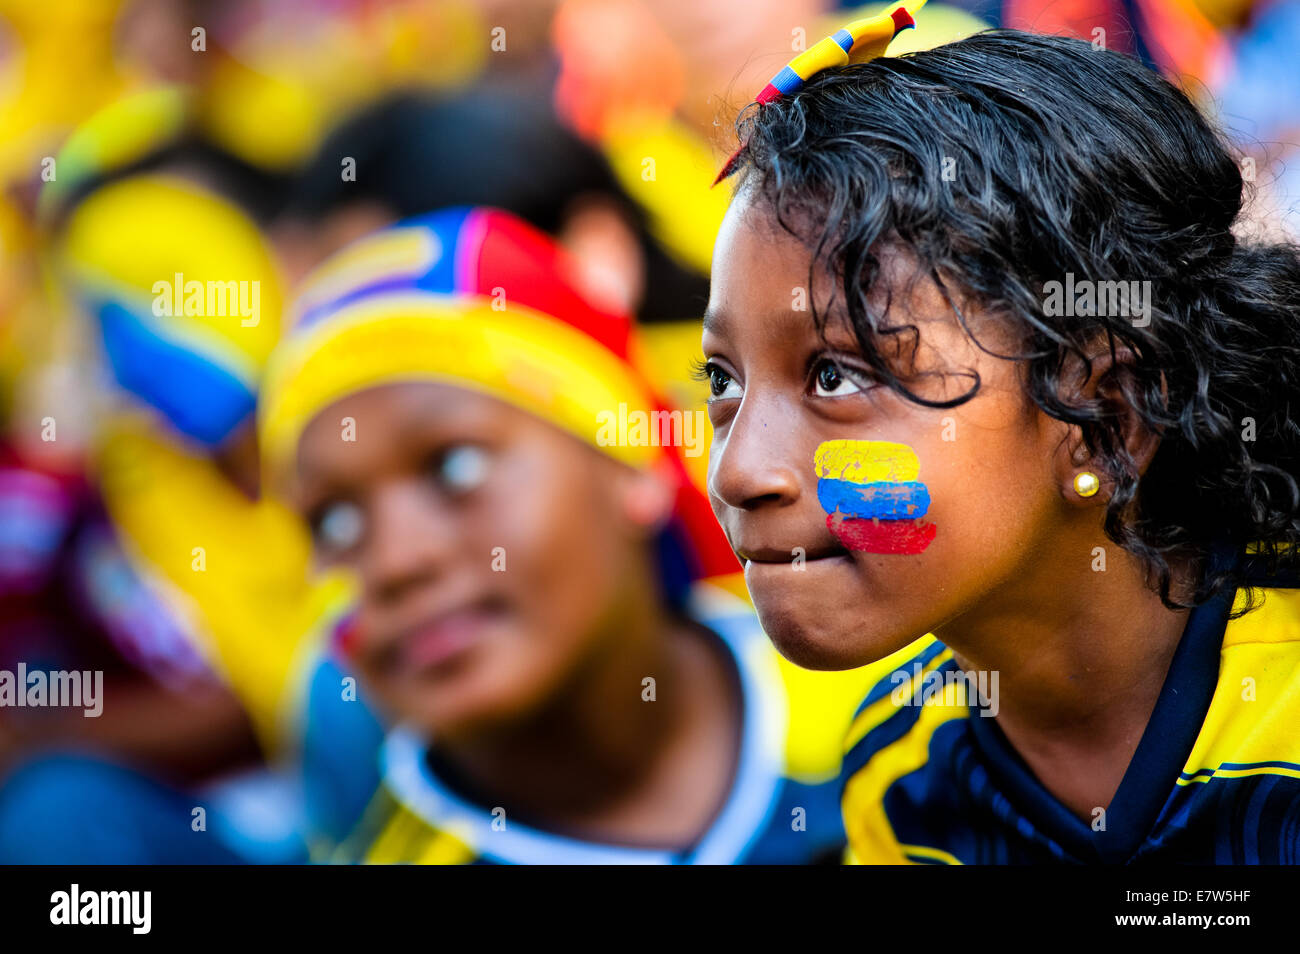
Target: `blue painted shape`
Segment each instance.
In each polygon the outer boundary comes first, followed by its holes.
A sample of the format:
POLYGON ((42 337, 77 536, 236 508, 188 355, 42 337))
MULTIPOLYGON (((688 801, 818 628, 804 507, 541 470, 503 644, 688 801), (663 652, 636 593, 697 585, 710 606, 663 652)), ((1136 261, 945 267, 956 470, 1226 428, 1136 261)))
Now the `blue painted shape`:
POLYGON ((818 482, 818 499, 823 509, 828 513, 840 512, 852 518, 912 519, 924 516, 928 510, 930 499, 927 487, 923 483, 915 481, 900 482, 880 481, 861 483, 830 478, 820 478, 818 482))

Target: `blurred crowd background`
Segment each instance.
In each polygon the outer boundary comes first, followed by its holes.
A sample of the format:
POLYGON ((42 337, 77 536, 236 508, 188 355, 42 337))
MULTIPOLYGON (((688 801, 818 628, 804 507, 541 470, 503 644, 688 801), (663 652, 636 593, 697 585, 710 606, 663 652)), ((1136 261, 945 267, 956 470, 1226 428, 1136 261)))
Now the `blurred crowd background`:
MULTIPOLYGON (((297 633, 330 597, 309 582, 307 545, 290 517, 260 495, 257 444, 249 421, 260 371, 297 282, 334 250, 388 222, 448 206, 480 203, 505 208, 550 234, 571 252, 591 298, 642 323, 646 365, 662 390, 688 409, 701 406, 703 385, 691 377, 715 231, 728 196, 709 184, 730 147, 734 115, 789 58, 868 6, 810 0, 0 0, 0 668, 103 669, 110 703, 98 720, 73 712, 0 710, 0 773, 34 753, 78 744, 206 793, 249 856, 282 861, 301 851, 300 795, 263 767, 283 751, 297 633), (161 275, 203 280, 233 271, 259 280, 261 320, 256 335, 197 318, 160 333, 121 304, 161 275), (191 552, 197 526, 212 543, 201 556, 191 552)), ((1300 0, 931 0, 918 29, 901 36, 890 53, 936 45, 994 25, 1074 35, 1136 56, 1184 86, 1239 146, 1244 174, 1257 191, 1255 227, 1300 234, 1300 0)), ((689 462, 702 481, 704 456, 689 462)))

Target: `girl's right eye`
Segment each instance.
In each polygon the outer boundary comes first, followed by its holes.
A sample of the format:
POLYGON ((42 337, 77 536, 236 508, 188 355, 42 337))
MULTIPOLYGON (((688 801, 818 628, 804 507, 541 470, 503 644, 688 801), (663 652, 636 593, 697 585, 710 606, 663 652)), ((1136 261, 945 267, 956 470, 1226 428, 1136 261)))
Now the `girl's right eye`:
POLYGON ((364 519, 360 506, 349 501, 336 501, 322 508, 312 520, 312 534, 318 548, 323 554, 338 554, 348 552, 360 542, 364 529, 364 519))
POLYGON ((491 463, 487 449, 473 444, 463 443, 453 445, 440 454, 434 462, 434 478, 440 487, 449 494, 457 496, 469 493, 481 487, 487 481, 491 463))

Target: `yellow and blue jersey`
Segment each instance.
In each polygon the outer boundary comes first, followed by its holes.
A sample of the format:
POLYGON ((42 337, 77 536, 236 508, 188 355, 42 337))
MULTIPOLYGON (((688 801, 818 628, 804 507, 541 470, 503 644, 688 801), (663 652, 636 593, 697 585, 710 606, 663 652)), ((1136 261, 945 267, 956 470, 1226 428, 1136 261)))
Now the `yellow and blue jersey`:
POLYGON ((868 693, 849 732, 844 770, 843 806, 851 863, 1109 863, 1292 864, 1300 862, 1300 579, 1254 577, 1263 604, 1233 619, 1230 612, 1246 609, 1245 593, 1224 594, 1192 610, 1145 732, 1110 805, 1087 821, 1071 813, 1044 788, 971 694, 948 647, 933 641, 868 693), (940 680, 952 689, 936 693, 940 680))
POLYGON ((704 583, 694 590, 688 612, 717 640, 731 662, 742 695, 742 739, 730 792, 705 833, 690 846, 657 849, 589 841, 521 824, 499 808, 476 803, 439 775, 429 742, 407 728, 390 731, 381 752, 382 784, 357 828, 333 856, 334 861, 379 863, 624 864, 795 864, 839 861, 845 838, 838 803, 837 767, 822 757, 831 734, 842 736, 852 711, 851 701, 837 717, 835 697, 848 685, 862 686, 863 675, 796 672, 780 659, 758 624, 750 605, 704 583))

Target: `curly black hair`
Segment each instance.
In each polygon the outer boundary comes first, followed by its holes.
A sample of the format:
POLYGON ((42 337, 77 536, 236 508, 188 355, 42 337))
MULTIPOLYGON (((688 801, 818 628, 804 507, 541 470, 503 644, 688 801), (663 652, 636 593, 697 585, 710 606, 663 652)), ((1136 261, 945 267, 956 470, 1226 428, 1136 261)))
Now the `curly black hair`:
MULTIPOLYGON (((1145 563, 1165 605, 1175 609, 1205 601, 1228 586, 1244 587, 1253 606, 1248 565, 1289 574, 1300 556, 1300 428, 1292 409, 1300 410, 1300 250, 1294 244, 1253 242, 1233 234, 1248 193, 1230 146, 1182 91, 1134 59, 1068 38, 994 29, 934 49, 821 71, 793 95, 742 111, 737 120, 739 189, 750 189, 813 254, 813 267, 827 268, 866 361, 884 383, 917 404, 947 408, 971 399, 981 386, 977 374, 963 395, 941 402, 916 394, 894 367, 899 345, 917 341, 915 325, 887 323, 888 306, 878 307, 882 251, 903 249, 934 282, 970 334, 964 309, 974 304, 1013 323, 1021 350, 1003 357, 1023 362, 1028 396, 1048 415, 1078 426, 1094 459, 1114 486, 1103 521, 1106 535, 1145 563), (1071 275, 1096 283, 1150 281, 1149 320, 1137 321, 1122 307, 1066 316, 1045 305, 1047 288, 1071 275), (1093 400, 1076 399, 1066 380, 1081 366, 1086 380, 1100 346, 1117 356, 1093 400), (1123 435, 1133 417, 1160 439, 1154 458, 1141 476, 1123 435), (1189 601, 1171 594, 1172 576, 1182 566, 1193 569, 1189 601), (1218 560, 1215 553, 1257 553, 1249 560, 1218 560)), ((829 307, 813 305, 817 328, 824 329, 829 307)))

